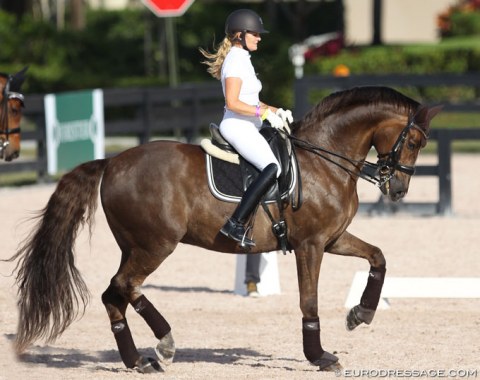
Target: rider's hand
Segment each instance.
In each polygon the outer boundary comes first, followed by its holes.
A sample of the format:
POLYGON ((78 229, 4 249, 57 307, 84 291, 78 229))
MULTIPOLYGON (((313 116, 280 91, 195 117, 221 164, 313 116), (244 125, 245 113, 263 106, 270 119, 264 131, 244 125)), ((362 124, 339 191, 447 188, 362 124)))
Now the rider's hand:
POLYGON ((269 109, 267 109, 264 113, 261 118, 263 120, 267 120, 273 128, 279 129, 283 129, 284 124, 283 120, 269 109))
POLYGON ((277 108, 276 115, 278 116, 285 122, 291 123, 293 122, 293 118, 292 113, 289 109, 285 110, 281 108, 279 108, 278 110, 277 108))
POLYGON ((290 134, 290 131, 289 124, 293 122, 293 116, 291 111, 289 110, 285 110, 281 108, 279 108, 278 110, 277 108, 276 115, 279 116, 282 120, 284 125, 283 125, 286 131, 290 134))

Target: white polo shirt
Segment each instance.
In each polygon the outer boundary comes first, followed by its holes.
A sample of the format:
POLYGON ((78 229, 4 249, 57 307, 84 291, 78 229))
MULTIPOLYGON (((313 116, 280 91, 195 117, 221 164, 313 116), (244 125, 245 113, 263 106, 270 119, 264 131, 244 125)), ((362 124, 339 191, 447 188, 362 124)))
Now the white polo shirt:
POLYGON ((225 95, 225 79, 229 77, 236 77, 242 79, 242 85, 240 90, 239 99, 243 102, 250 105, 257 105, 259 102, 259 94, 262 88, 262 85, 260 81, 257 77, 251 61, 249 52, 241 48, 233 46, 227 55, 222 66, 221 75, 221 80, 224 97, 225 95))

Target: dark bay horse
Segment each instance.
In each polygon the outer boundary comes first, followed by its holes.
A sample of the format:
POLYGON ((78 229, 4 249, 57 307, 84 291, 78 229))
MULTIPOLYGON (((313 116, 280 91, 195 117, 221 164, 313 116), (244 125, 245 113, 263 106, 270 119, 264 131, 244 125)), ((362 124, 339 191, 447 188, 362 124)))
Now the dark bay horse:
MULTIPOLYGON (((102 296, 121 357, 126 367, 145 372, 160 370, 173 360, 175 348, 169 324, 143 294, 141 287, 145 280, 172 253, 179 242, 228 253, 242 252, 239 246, 219 233, 220 228, 231 214, 235 205, 217 200, 210 194, 207 183, 204 153, 200 146, 168 141, 156 141, 130 149, 113 158, 92 161, 81 165, 62 177, 41 215, 36 228, 11 259, 17 260, 17 281, 19 288, 19 319, 16 348, 20 353, 37 339, 55 340, 77 316, 79 307, 88 301, 88 290, 74 264, 73 246, 79 226, 91 223, 96 209, 99 184, 102 205, 109 225, 122 253, 119 268, 102 296), (158 359, 142 357, 136 349, 125 315, 129 303, 142 316, 159 342, 156 348, 158 359)), ((288 240, 296 256, 302 320, 303 350, 308 361, 324 370, 338 366, 338 358, 323 349, 321 344, 317 292, 320 268, 324 252, 364 258, 370 263, 370 276, 360 303, 351 310, 347 318, 347 327, 352 330, 361 323, 371 323, 376 309, 385 275, 386 262, 381 250, 363 241, 346 231, 359 207, 356 186, 368 153, 373 146, 379 154, 379 187, 394 201, 405 196, 419 151, 427 142, 430 121, 440 111, 439 107, 429 108, 391 89, 383 87, 363 87, 332 94, 317 105, 301 120, 292 125, 292 139, 297 147, 297 157, 303 183, 303 206, 297 211, 287 208, 284 215, 288 224, 288 240)), ((251 253, 279 250, 278 242, 272 233, 270 221, 264 212, 258 212, 254 228, 256 244, 251 253)))
POLYGON ((25 68, 18 73, 11 75, 0 72, 0 159, 5 159, 5 161, 10 161, 18 157, 20 152, 20 123, 22 115, 22 111, 24 104, 24 97, 20 92, 27 68, 25 68))

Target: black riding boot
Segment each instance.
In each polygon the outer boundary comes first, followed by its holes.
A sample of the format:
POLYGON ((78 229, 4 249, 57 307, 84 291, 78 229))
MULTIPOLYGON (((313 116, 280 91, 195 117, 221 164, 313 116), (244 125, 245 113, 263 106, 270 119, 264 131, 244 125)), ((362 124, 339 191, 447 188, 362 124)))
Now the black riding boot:
POLYGON ((276 164, 272 163, 267 166, 260 174, 249 186, 245 192, 239 204, 231 217, 222 228, 220 232, 226 236, 240 243, 241 246, 255 246, 255 242, 244 235, 246 235, 245 224, 248 218, 260 201, 262 197, 274 183, 276 179, 276 175, 278 168, 276 164))

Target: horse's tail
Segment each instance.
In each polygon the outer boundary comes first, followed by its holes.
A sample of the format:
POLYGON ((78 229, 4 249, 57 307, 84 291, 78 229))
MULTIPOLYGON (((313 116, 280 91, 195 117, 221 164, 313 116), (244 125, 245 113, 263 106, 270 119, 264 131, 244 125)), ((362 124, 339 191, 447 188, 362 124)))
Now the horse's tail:
POLYGON ((99 182, 109 159, 103 159, 88 162, 77 167, 62 177, 45 207, 38 216, 39 220, 33 232, 10 260, 19 259, 16 268, 17 273, 19 317, 18 330, 15 344, 17 353, 21 353, 34 341, 41 338, 49 342, 55 340, 77 317, 82 306, 84 312, 90 296, 88 289, 74 263, 74 244, 79 227, 86 222, 91 230, 97 203, 99 182))

